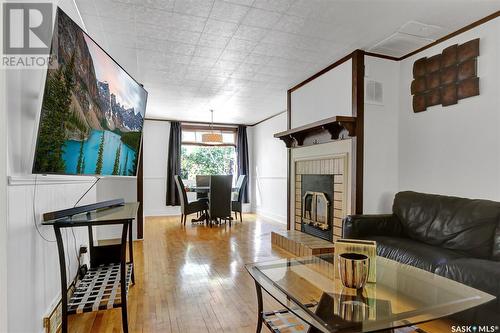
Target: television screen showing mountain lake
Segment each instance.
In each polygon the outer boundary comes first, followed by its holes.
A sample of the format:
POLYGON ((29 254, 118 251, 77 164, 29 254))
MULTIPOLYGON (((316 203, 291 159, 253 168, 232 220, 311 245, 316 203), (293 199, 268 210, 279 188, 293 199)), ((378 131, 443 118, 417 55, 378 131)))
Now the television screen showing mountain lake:
POLYGON ((127 145, 122 142, 120 136, 110 131, 91 130, 89 138, 83 142, 83 150, 81 150, 81 141, 67 140, 65 145, 63 158, 65 162, 65 170, 67 174, 85 174, 118 175, 135 176, 133 165, 137 153, 127 145), (101 169, 99 172, 98 166, 99 154, 102 158, 101 169), (104 142, 102 152, 100 154, 100 145, 104 133, 104 142), (78 173, 79 163, 81 169, 78 173))

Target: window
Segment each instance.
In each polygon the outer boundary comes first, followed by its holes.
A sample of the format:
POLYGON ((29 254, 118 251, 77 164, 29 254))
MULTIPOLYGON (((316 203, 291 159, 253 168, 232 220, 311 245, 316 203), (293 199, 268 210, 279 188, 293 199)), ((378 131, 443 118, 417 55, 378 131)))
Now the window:
POLYGON ((184 125, 182 128, 182 144, 185 145, 212 146, 218 147, 225 146, 231 146, 235 147, 236 143, 236 128, 230 127, 213 127, 213 131, 217 133, 221 133, 223 138, 223 143, 215 145, 213 144, 206 144, 202 142, 202 135, 211 132, 211 129, 207 126, 193 126, 184 125))
POLYGON ((207 144, 202 142, 202 134, 211 132, 208 126, 196 126, 182 125, 182 132, 181 159, 181 177, 189 184, 195 184, 196 175, 237 175, 236 142, 236 128, 230 127, 213 127, 214 131, 222 134, 223 142, 220 144, 207 144))

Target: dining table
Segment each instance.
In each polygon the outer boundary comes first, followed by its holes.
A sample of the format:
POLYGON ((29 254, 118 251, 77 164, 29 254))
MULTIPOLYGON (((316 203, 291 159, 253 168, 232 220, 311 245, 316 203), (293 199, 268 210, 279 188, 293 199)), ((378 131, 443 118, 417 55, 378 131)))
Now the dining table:
MULTIPOLYGON (((209 193, 210 191, 210 186, 186 186, 186 191, 188 192, 205 193, 209 193)), ((238 190, 238 188, 234 187, 232 187, 232 191, 234 192, 238 190)))
MULTIPOLYGON (((204 193, 209 193, 210 191, 210 186, 186 186, 186 190, 187 192, 204 193)), ((205 213, 203 213, 197 218, 190 219, 192 223, 196 223, 203 222, 207 220, 207 217, 205 213)), ((238 190, 238 188, 234 187, 232 187, 232 192, 234 192, 238 190)))

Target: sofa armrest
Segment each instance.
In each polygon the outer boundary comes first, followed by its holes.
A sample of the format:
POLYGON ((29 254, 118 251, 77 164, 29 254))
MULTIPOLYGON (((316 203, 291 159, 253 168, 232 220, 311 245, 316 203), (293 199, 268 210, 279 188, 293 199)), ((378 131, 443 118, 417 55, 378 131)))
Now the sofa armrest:
POLYGON ((402 228, 398 218, 393 214, 383 214, 379 215, 350 215, 343 219, 343 238, 351 238, 353 239, 362 238, 379 235, 386 236, 401 236, 402 232, 402 228))

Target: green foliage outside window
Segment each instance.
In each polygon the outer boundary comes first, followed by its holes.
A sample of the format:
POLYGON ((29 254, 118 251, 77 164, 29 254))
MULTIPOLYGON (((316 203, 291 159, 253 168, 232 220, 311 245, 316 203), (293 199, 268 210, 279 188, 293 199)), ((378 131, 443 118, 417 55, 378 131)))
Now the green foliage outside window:
POLYGON ((193 146, 187 146, 183 145, 181 149, 181 178, 186 179, 194 180, 197 175, 229 175, 235 173, 235 148, 231 146, 215 147, 193 146))

